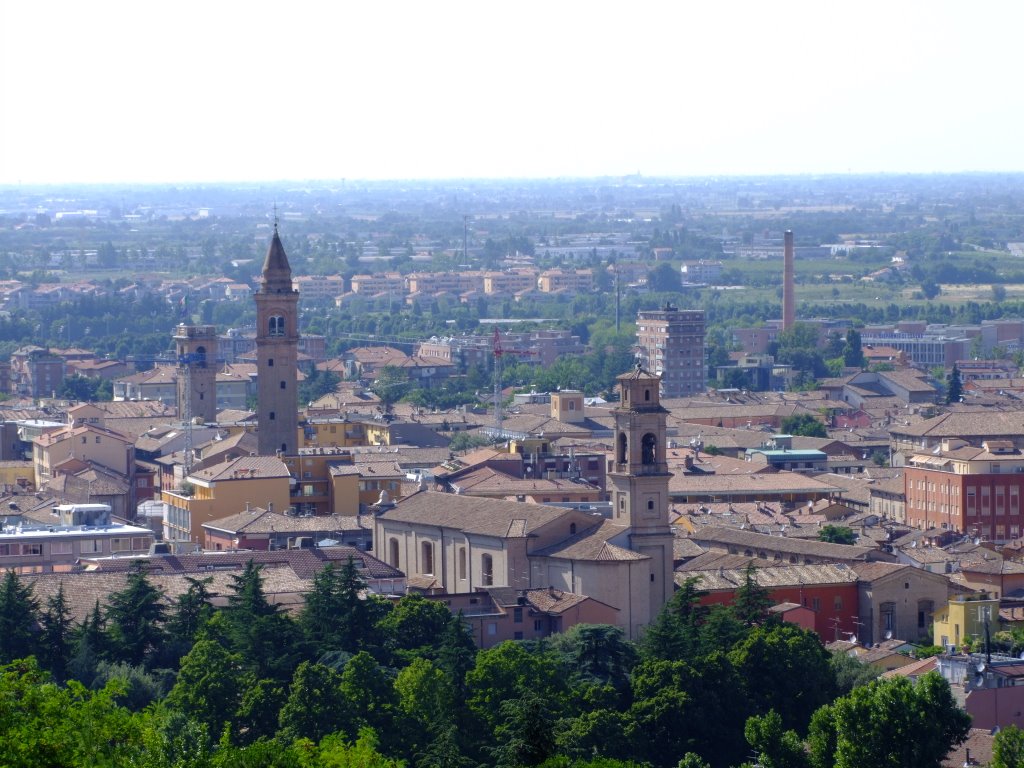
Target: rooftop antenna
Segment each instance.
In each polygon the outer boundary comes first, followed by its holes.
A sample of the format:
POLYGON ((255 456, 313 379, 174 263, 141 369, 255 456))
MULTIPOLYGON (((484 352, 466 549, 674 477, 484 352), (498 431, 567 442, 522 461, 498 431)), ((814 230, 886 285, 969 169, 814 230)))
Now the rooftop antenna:
POLYGON ((278 217, 276 200, 273 205, 273 224, 275 232, 278 228, 278 217))

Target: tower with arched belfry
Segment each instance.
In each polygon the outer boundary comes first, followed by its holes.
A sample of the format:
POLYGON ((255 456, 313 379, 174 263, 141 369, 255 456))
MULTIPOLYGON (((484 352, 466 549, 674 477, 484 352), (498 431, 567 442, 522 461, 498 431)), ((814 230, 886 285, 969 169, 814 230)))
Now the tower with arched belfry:
POLYGON ((184 324, 178 325, 173 336, 177 362, 176 379, 178 415, 181 420, 201 419, 204 424, 216 422, 217 404, 216 387, 217 336, 215 326, 193 326, 184 324))
POLYGON ((673 534, 669 522, 669 480, 671 476, 667 463, 666 410, 660 403, 660 377, 646 371, 638 364, 635 370, 617 377, 620 401, 613 411, 615 439, 615 452, 612 469, 606 477, 612 504, 612 521, 627 528, 629 549, 650 557, 650 607, 649 620, 654 618, 673 593, 673 534))
POLYGON ((257 400, 258 446, 260 455, 293 454, 297 452, 298 444, 297 356, 299 339, 298 328, 298 291, 293 288, 291 270, 275 222, 273 234, 262 269, 262 284, 254 296, 257 314, 256 350, 257 356, 257 400))

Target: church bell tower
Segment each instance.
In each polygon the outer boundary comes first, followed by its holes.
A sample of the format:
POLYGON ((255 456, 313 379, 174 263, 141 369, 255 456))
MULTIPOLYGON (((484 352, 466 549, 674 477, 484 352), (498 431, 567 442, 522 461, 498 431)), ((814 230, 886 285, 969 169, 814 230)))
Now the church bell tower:
POLYGON ((673 546, 673 533, 669 524, 669 480, 671 476, 666 459, 666 423, 667 411, 660 403, 660 377, 646 371, 638 364, 635 370, 617 377, 620 397, 619 405, 613 410, 615 437, 615 454, 612 468, 607 477, 612 505, 612 521, 628 528, 629 548, 650 557, 650 613, 648 621, 652 620, 674 591, 673 546))
POLYGON ((257 397, 258 447, 260 455, 296 454, 298 437, 297 363, 298 345, 298 292, 293 287, 290 266, 278 233, 276 221, 262 271, 262 284, 254 296, 257 313, 256 351, 257 355, 257 397))

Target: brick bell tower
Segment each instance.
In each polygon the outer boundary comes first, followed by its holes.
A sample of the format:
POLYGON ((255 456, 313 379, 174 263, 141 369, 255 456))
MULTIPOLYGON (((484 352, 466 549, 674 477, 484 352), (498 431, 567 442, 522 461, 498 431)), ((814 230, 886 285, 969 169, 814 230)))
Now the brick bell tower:
POLYGON ((262 270, 262 284, 254 296, 257 313, 256 351, 257 355, 257 397, 258 446, 260 455, 297 454, 298 426, 297 374, 298 334, 298 292, 293 287, 290 266, 278 233, 276 220, 273 233, 262 270))
POLYGON ((217 355, 217 336, 215 326, 193 326, 181 324, 176 328, 173 338, 175 345, 177 363, 176 378, 178 417, 182 420, 200 418, 203 423, 216 423, 217 402, 216 389, 217 355))
POLYGON ((674 591, 673 533, 669 524, 669 480, 671 476, 666 459, 666 409, 660 405, 660 376, 649 373, 638 364, 635 370, 617 377, 620 396, 619 405, 613 411, 615 435, 615 455, 612 468, 607 477, 613 510, 613 522, 628 527, 629 548, 650 558, 650 597, 648 623, 655 618, 674 591))

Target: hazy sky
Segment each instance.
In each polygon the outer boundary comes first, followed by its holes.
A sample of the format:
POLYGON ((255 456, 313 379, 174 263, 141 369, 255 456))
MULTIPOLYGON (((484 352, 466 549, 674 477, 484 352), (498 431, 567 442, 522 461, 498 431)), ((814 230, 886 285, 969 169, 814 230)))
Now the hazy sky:
POLYGON ((1023 2, 814 2, 691 0, 597 2, 322 0, 253 1, 213 0, 0 0, 0 182, 160 182, 364 178, 525 177, 853 172, 1024 171, 1023 2))

